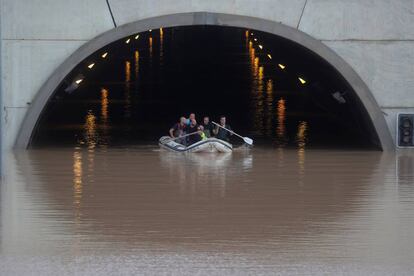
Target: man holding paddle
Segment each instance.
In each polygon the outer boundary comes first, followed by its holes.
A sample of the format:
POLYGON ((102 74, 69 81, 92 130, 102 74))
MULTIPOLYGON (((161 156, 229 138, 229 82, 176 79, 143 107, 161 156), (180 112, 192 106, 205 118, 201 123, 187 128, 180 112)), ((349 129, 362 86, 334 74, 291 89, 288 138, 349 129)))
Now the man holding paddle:
POLYGON ((220 124, 215 123, 217 122, 211 122, 217 127, 212 131, 216 134, 216 138, 229 142, 229 140, 230 136, 234 134, 236 136, 242 139, 247 145, 251 146, 253 145, 253 141, 252 139, 248 137, 244 137, 238 134, 231 130, 230 126, 226 124, 226 117, 221 115, 220 120, 220 124))
POLYGON ((226 118, 225 116, 221 116, 220 119, 220 125, 216 125, 215 130, 214 128, 213 132, 216 136, 216 138, 229 142, 230 140, 230 136, 233 135, 230 125, 226 124, 226 118))

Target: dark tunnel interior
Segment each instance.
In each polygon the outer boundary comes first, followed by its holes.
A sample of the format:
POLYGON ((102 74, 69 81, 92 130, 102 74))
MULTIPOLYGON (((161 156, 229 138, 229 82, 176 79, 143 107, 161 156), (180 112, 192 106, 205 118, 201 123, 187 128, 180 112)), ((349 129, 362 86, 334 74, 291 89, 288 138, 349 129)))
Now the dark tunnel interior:
MULTIPOLYGON (((230 27, 208 26, 190 26, 157 29, 135 34, 112 43, 96 52, 75 67, 56 89, 42 113, 31 139, 31 147, 67 146, 106 146, 156 145, 160 136, 167 134, 168 130, 180 118, 194 112, 199 123, 205 115, 216 121, 220 115, 226 115, 228 122, 237 133, 254 138, 257 146, 329 148, 350 148, 379 149, 378 137, 366 110, 351 87, 335 69, 320 57, 300 45, 269 33, 230 27)), ((243 143, 237 137, 233 137, 233 144, 243 143)))

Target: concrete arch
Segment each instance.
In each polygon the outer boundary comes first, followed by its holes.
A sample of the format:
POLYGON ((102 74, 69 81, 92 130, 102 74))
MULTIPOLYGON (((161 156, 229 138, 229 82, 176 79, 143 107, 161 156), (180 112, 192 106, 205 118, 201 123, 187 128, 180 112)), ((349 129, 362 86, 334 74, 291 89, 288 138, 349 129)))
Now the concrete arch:
POLYGON ((238 15, 204 12, 192 12, 190 13, 179 13, 144 19, 117 27, 102 34, 83 45, 61 64, 57 69, 42 86, 31 104, 23 121, 15 144, 15 148, 27 148, 30 142, 31 137, 42 111, 55 90, 64 78, 81 62, 90 55, 110 43, 127 36, 152 29, 156 29, 162 27, 169 27, 199 25, 209 25, 237 27, 257 30, 273 34, 287 39, 299 44, 313 52, 326 61, 338 71, 354 90, 368 113, 379 138, 383 151, 390 151, 394 149, 393 141, 382 112, 374 97, 367 86, 354 70, 340 57, 332 50, 325 45, 320 41, 296 29, 277 22, 259 18, 238 15))

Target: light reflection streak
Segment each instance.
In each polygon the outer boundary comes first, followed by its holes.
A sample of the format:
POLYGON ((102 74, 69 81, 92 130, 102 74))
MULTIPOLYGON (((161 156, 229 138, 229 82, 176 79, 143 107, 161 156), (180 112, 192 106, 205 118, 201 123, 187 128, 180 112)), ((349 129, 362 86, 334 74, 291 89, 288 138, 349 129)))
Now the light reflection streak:
POLYGON ((265 113, 264 115, 266 119, 265 131, 267 136, 270 137, 272 136, 272 120, 274 116, 273 115, 273 102, 274 98, 273 89, 273 81, 272 79, 268 79, 266 83, 266 87, 265 100, 264 98, 265 103, 264 107, 265 113))
POLYGON ((252 41, 250 41, 249 44, 249 49, 250 65, 252 73, 252 77, 253 81, 255 81, 257 74, 257 70, 256 70, 258 63, 258 58, 256 63, 255 49, 254 49, 252 41))
POLYGON ((261 122, 263 118, 263 82, 264 70, 263 66, 259 66, 260 59, 256 55, 255 49, 254 49, 252 41, 249 41, 248 52, 249 50, 249 59, 250 63, 252 84, 251 85, 251 94, 252 100, 251 110, 253 118, 253 128, 256 132, 260 130, 261 122))
POLYGON ((130 87, 131 69, 131 65, 129 61, 126 61, 125 64, 125 99, 124 114, 126 118, 130 118, 131 116, 131 102, 130 87))
POLYGON ((139 67, 139 52, 137 49, 134 53, 134 67, 135 77, 135 81, 139 80, 138 79, 139 67))
POLYGON ((95 148, 98 141, 98 136, 96 124, 96 117, 90 109, 87 114, 85 119, 84 130, 84 134, 86 142, 88 148, 95 148))
POLYGON ((84 126, 86 139, 86 143, 88 147, 88 152, 87 161, 88 159, 87 168, 88 168, 87 172, 88 172, 87 176, 88 182, 94 182, 95 176, 94 178, 93 172, 94 174, 94 167, 95 151, 96 147, 100 141, 100 139, 98 133, 96 118, 96 115, 91 111, 93 110, 89 110, 87 115, 86 116, 85 124, 84 126))
POLYGON ((107 89, 103 88, 101 90, 101 116, 102 132, 102 136, 104 140, 105 141, 100 141, 102 145, 103 144, 108 144, 109 134, 108 136, 108 131, 109 125, 108 127, 109 116, 108 111, 109 101, 108 96, 109 92, 107 89))
POLYGON ((159 81, 162 82, 163 80, 163 76, 164 58, 164 32, 163 28, 160 28, 160 33, 159 50, 159 81))
POLYGON ((277 125, 276 132, 277 144, 282 146, 286 144, 286 101, 282 98, 280 98, 277 103, 277 125))
POLYGON ((160 62, 162 65, 163 61, 163 51, 164 37, 164 33, 163 28, 160 28, 160 62))
POLYGON ((253 68, 253 75, 255 79, 256 83, 256 86, 258 86, 258 80, 257 80, 259 72, 259 57, 255 57, 254 59, 253 68))
POLYGON ((149 38, 149 55, 151 60, 152 60, 153 50, 153 39, 151 35, 149 38))
POLYGON ((75 147, 75 150, 73 154, 73 202, 75 210, 75 217, 78 217, 80 214, 80 210, 82 195, 82 189, 83 191, 82 182, 83 171, 82 168, 82 157, 81 148, 79 147, 75 147))
POLYGON ((308 128, 307 122, 303 121, 301 121, 298 126, 298 128, 296 138, 297 143, 299 148, 305 148, 307 136, 307 132, 308 128))
MULTIPOLYGON (((73 199, 74 225, 77 232, 81 226, 82 214, 81 209, 82 205, 83 189, 83 171, 82 152, 80 147, 75 147, 73 154, 73 199)), ((79 239, 75 239, 72 245, 73 245, 74 250, 78 250, 79 243, 80 243, 79 239)))
POLYGON ((299 185, 302 186, 303 184, 304 177, 305 171, 305 150, 307 135, 308 127, 307 122, 303 121, 301 121, 298 126, 297 135, 296 134, 296 139, 298 146, 298 156, 299 176, 299 185))
MULTIPOLYGON (((262 132, 259 134, 263 135, 265 132, 265 127, 263 126, 264 122, 265 113, 264 100, 264 67, 259 65, 258 70, 257 79, 255 83, 257 85, 253 88, 255 93, 253 95, 255 104, 254 109, 255 109, 254 124, 254 130, 262 132)), ((256 58, 255 61, 257 60, 257 64, 258 62, 258 58, 256 58)))
POLYGON ((130 77, 132 76, 130 76, 131 72, 130 63, 131 62, 127 61, 125 63, 125 81, 128 82, 130 81, 130 77))
POLYGON ((104 125, 107 124, 108 120, 108 106, 109 102, 108 97, 108 90, 104 88, 102 88, 101 91, 101 118, 102 122, 104 125))

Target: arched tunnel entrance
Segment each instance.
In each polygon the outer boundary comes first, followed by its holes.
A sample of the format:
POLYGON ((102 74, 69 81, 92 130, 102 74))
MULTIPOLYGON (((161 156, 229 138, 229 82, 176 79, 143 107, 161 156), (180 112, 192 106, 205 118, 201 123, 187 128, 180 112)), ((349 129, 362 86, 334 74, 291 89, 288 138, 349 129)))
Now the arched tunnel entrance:
POLYGON ((205 114, 216 120, 221 113, 227 115, 233 127, 245 135, 252 135, 259 144, 286 146, 302 144, 318 147, 358 147, 391 150, 393 146, 392 140, 380 109, 370 91, 350 66, 322 43, 297 30, 272 21, 242 16, 210 13, 188 13, 151 18, 128 24, 107 32, 87 43, 70 56, 45 83, 33 101, 22 124, 16 143, 17 148, 55 144, 92 143, 102 145, 118 145, 154 142, 182 115, 196 111, 199 121, 205 114))
POLYGON ((224 113, 235 130, 252 137, 260 144, 283 146, 307 145, 318 147, 379 147, 379 141, 374 128, 364 107, 351 87, 335 69, 322 59, 303 47, 286 39, 263 32, 241 28, 214 26, 184 26, 150 30, 120 39, 95 52, 74 68, 59 85, 43 111, 31 140, 31 146, 88 144, 101 145, 126 145, 156 142, 180 116, 186 116, 191 112, 195 112, 199 121, 206 115, 215 120, 224 113))

